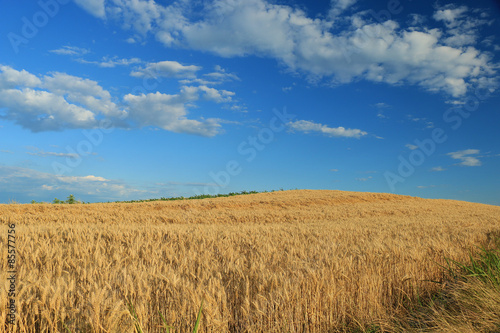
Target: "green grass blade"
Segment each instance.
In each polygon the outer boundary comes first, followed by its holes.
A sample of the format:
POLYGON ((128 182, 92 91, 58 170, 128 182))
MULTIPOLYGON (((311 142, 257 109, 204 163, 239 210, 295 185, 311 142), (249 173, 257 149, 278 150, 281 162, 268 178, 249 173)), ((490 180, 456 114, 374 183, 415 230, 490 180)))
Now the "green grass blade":
POLYGON ((198 314, 195 326, 193 332, 193 333, 197 333, 201 319, 203 303, 203 301, 202 300, 201 304, 198 314))
POLYGON ((138 318, 137 314, 133 305, 131 301, 127 300, 128 301, 129 311, 134 319, 135 321, 135 326, 137 333, 144 333, 140 325, 140 322, 138 318))

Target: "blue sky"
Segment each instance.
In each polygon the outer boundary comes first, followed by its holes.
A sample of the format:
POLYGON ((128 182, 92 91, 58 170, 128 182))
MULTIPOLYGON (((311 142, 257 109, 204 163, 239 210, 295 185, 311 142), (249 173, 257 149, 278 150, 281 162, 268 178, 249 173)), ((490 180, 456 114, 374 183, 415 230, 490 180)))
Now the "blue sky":
POLYGON ((454 199, 500 205, 499 58, 500 7, 493 1, 462 2, 393 0, 387 1, 341 0, 307 2, 303 1, 228 0, 208 1, 82 0, 41 0, 4 3, 0 18, 0 202, 50 201, 73 194, 79 199, 92 202, 222 193, 246 190, 321 189, 393 193, 430 198, 454 199))

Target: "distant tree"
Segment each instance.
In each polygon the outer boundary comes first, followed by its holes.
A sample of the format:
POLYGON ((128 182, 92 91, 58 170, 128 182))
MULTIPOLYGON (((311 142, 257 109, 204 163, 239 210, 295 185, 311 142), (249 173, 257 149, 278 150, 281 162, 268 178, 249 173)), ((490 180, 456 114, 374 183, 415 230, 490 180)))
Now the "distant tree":
POLYGON ((52 203, 54 204, 58 204, 63 203, 65 202, 60 200, 56 198, 55 198, 52 203))
POLYGON ((77 203, 73 194, 70 194, 67 198, 66 203, 69 204, 73 204, 77 203))

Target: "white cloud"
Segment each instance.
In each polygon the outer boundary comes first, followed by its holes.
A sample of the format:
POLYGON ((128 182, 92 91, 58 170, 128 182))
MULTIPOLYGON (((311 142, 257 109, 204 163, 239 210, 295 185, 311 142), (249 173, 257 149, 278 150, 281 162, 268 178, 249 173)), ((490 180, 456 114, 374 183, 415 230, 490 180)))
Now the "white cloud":
POLYGON ((141 126, 157 126, 166 130, 178 133, 186 133, 210 137, 218 134, 221 126, 218 119, 205 119, 199 120, 187 119, 186 103, 193 102, 199 98, 197 87, 183 87, 180 93, 175 95, 170 95, 159 93, 155 93, 136 95, 129 94, 124 97, 124 101, 128 103, 131 117, 141 126))
POLYGON ((108 68, 113 68, 117 66, 128 66, 133 64, 137 64, 142 62, 141 59, 137 58, 119 58, 116 56, 112 57, 104 57, 99 61, 90 61, 83 59, 78 59, 77 61, 81 63, 98 65, 99 67, 108 68))
MULTIPOLYGON (((141 59, 137 58, 120 58, 116 56, 105 56, 99 61, 93 61, 84 59, 81 57, 90 52, 88 49, 70 46, 64 46, 58 49, 49 51, 49 52, 61 55, 66 55, 74 57, 78 57, 75 61, 85 64, 93 64, 105 68, 113 68, 117 66, 129 66, 129 65, 142 63, 141 59)), ((133 38, 129 38, 127 41, 132 44, 133 38)))
POLYGON ((386 108, 387 109, 392 107, 392 106, 388 104, 383 102, 380 102, 373 105, 371 105, 378 109, 377 117, 382 119, 386 119, 390 118, 388 116, 384 114, 386 108))
POLYGON ((367 181, 373 178, 372 176, 368 176, 370 177, 360 178, 356 178, 357 181, 367 181))
POLYGON ((433 19, 440 21, 444 21, 449 24, 457 24, 455 23, 458 18, 462 17, 465 12, 469 9, 465 6, 455 7, 455 5, 449 5, 437 10, 433 15, 433 19))
POLYGON ((434 185, 429 185, 427 186, 417 186, 417 188, 421 189, 430 188, 437 187, 434 185))
POLYGON ((438 172, 444 171, 447 169, 442 168, 444 167, 439 166, 431 168, 431 171, 438 172))
POLYGON ((228 102, 232 101, 232 97, 230 97, 235 95, 235 93, 230 91, 224 90, 219 90, 205 86, 201 86, 197 87, 197 89, 204 92, 204 95, 205 99, 215 101, 213 102, 219 103, 228 102))
POLYGON ((461 100, 449 100, 445 101, 446 104, 457 105, 462 105, 466 104, 465 101, 461 100))
POLYGON ((357 129, 346 129, 343 127, 332 128, 322 124, 304 120, 298 120, 294 122, 289 122, 287 125, 290 129, 298 131, 307 133, 312 132, 318 132, 330 137, 340 137, 359 138, 367 134, 367 132, 357 129))
POLYGON ((82 196, 91 197, 97 200, 107 200, 131 198, 139 194, 148 193, 145 190, 134 188, 123 182, 93 175, 81 176, 58 176, 50 173, 42 172, 27 168, 7 166, 0 166, 0 185, 7 190, 3 194, 2 199, 9 195, 22 195, 28 198, 28 201, 41 195, 48 199, 43 199, 51 201, 57 195, 61 200, 70 194, 74 194, 77 199, 81 198, 82 196))
POLYGON ((89 128, 96 125, 95 114, 85 108, 69 103, 61 96, 56 95, 46 91, 34 90, 30 88, 24 88, 20 90, 14 89, 0 90, 0 107, 8 109, 5 118, 11 120, 24 127, 36 132, 42 131, 59 130, 63 128, 89 128))
POLYGON ((68 183, 74 183, 93 182, 107 182, 111 181, 102 177, 91 175, 87 175, 89 176, 55 176, 57 179, 63 182, 68 183))
POLYGON ((375 107, 379 109, 382 109, 389 108, 392 106, 384 102, 380 102, 373 105, 375 106, 375 107))
POLYGON ((460 160, 461 162, 457 164, 459 165, 464 166, 481 166, 482 164, 480 160, 476 157, 469 155, 477 155, 481 152, 480 151, 476 149, 467 149, 462 151, 452 152, 448 153, 447 155, 454 159, 460 160))
POLYGON ((434 126, 435 126, 433 122, 427 120, 427 118, 425 118, 413 117, 412 115, 408 115, 408 117, 411 121, 415 122, 419 122, 425 124, 425 128, 428 129, 434 128, 434 126))
POLYGON ((61 55, 77 56, 81 56, 86 54, 90 52, 88 49, 71 46, 62 46, 61 48, 53 50, 50 50, 49 52, 61 55))
POLYGON ((334 18, 338 16, 347 9, 352 6, 358 1, 356 0, 331 0, 331 7, 329 12, 329 16, 330 18, 334 18))
POLYGON ((180 80, 180 83, 185 84, 215 85, 218 85, 230 81, 242 81, 236 74, 228 72, 220 66, 216 64, 215 68, 215 72, 203 74, 204 79, 196 78, 191 78, 180 80))
POLYGON ((330 169, 331 172, 337 172, 340 170, 336 169, 330 169))
POLYGON ((203 75, 211 79, 217 81, 215 82, 235 81, 240 81, 240 79, 236 74, 232 73, 227 73, 224 71, 217 71, 219 72, 214 72, 205 74, 203 75))
POLYGON ((433 16, 433 18, 437 21, 443 22, 447 29, 443 34, 443 44, 454 47, 461 47, 467 45, 472 45, 477 44, 479 37, 479 27, 489 24, 493 21, 487 19, 489 13, 483 12, 477 15, 477 12, 482 12, 479 10, 472 11, 466 6, 462 6, 458 7, 453 4, 449 4, 437 9, 433 16))
POLYGON ((91 14, 99 18, 105 18, 106 15, 105 10, 105 0, 74 0, 76 4, 77 4, 91 14))
POLYGON ((155 25, 162 19, 169 20, 170 24, 179 20, 182 20, 182 15, 176 17, 175 12, 175 8, 179 4, 174 4, 170 6, 170 9, 166 9, 154 1, 148 0, 121 0, 117 1, 107 1, 107 12, 109 17, 113 17, 121 22, 125 29, 133 29, 139 34, 143 35, 152 30, 155 25))
POLYGON ((200 66, 190 65, 186 66, 179 63, 175 61, 162 61, 155 63, 150 63, 144 68, 140 68, 132 72, 131 75, 135 77, 166 77, 189 78, 196 78, 196 72, 202 68, 200 66))
POLYGON ((411 150, 415 150, 419 148, 418 146, 411 144, 407 144, 404 146, 411 150))
POLYGON ((123 115, 123 113, 111 99, 110 93, 102 88, 97 82, 88 79, 84 79, 63 73, 53 73, 39 78, 24 70, 18 71, 7 66, 0 66, 0 107, 6 108, 4 119, 11 120, 22 126, 35 132, 51 130, 61 130, 65 128, 91 128, 97 125, 97 116, 101 114, 110 117, 123 115))
POLYGON ((89 79, 84 79, 64 73, 59 73, 55 72, 50 76, 44 76, 44 84, 41 86, 60 96, 65 96, 67 101, 82 105, 93 111, 107 116, 118 117, 124 115, 124 111, 120 110, 116 104, 112 102, 110 93, 102 88, 97 82, 89 79))
MULTIPOLYGON (((402 28, 396 21, 374 22, 367 11, 354 14, 351 18, 349 26, 337 25, 330 19, 315 19, 308 17, 304 11, 290 6, 274 4, 261 0, 218 0, 199 4, 204 7, 195 11, 204 15, 194 15, 193 8, 189 2, 179 0, 164 6, 151 1, 131 0, 106 2, 108 13, 123 24, 125 29, 130 29, 139 34, 154 34, 156 39, 167 46, 177 46, 211 52, 224 57, 255 55, 274 58, 292 70, 302 72, 313 78, 324 78, 336 84, 348 83, 360 79, 397 85, 405 84, 416 85, 430 91, 443 92, 455 97, 464 96, 467 90, 480 77, 489 77, 494 75, 496 68, 488 55, 474 48, 476 34, 464 33, 464 24, 473 30, 487 21, 465 7, 445 7, 437 9, 434 18, 444 23, 444 29, 420 27, 402 28)), ((332 10, 344 10, 355 2, 348 0, 332 1, 332 10)), ((491 87, 496 86, 496 82, 488 81, 491 87)))
POLYGON ((410 19, 408 23, 409 25, 410 26, 418 26, 424 24, 427 20, 425 16, 418 14, 411 14, 409 15, 410 19))
POLYGON ((4 89, 15 88, 19 86, 26 87, 35 87, 41 84, 41 80, 34 75, 24 70, 18 71, 8 66, 0 65, 0 89, 4 89))
MULTIPOLYGON (((195 86, 183 86, 178 94, 151 93, 146 95, 136 95, 128 94, 123 99, 124 105, 119 106, 111 94, 95 81, 74 76, 64 73, 53 73, 39 78, 25 71, 17 71, 7 66, 0 66, 0 109, 4 109, 2 117, 34 132, 45 131, 56 131, 68 128, 93 128, 97 126, 100 119, 105 118, 118 127, 143 126, 157 126, 169 131, 206 136, 214 136, 221 132, 221 124, 227 122, 221 119, 203 119, 195 120, 187 118, 187 109, 194 106, 194 102, 201 98, 216 103, 230 103, 235 93, 227 90, 211 88, 205 85, 195 86)), ((33 154, 48 156, 62 156, 55 153, 45 152, 38 152, 33 154)), ((192 72, 193 68, 181 65, 179 73, 186 67, 192 72)))
POLYGON ((80 156, 78 154, 70 153, 66 153, 48 152, 44 151, 36 147, 32 147, 33 152, 26 152, 27 154, 35 156, 41 156, 43 157, 48 156, 61 157, 65 157, 76 158, 80 156))

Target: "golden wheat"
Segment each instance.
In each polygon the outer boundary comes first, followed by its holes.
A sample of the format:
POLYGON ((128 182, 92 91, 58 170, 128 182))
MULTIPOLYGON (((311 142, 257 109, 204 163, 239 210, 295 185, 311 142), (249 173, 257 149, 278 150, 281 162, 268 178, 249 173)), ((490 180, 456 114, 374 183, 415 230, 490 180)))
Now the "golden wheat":
POLYGON ((447 200, 433 200, 387 194, 297 190, 212 199, 162 202, 59 205, 42 204, 24 205, 0 205, 0 238, 1 256, 0 322, 5 323, 8 301, 6 248, 8 223, 16 223, 17 273, 17 326, 0 326, 0 331, 31 332, 64 332, 63 322, 74 332, 134 332, 134 325, 128 309, 127 299, 133 304, 143 328, 148 332, 160 332, 159 311, 179 333, 191 330, 200 304, 204 300, 201 332, 337 332, 354 323, 360 326, 376 323, 383 326, 404 309, 403 305, 408 298, 437 290, 440 286, 429 281, 440 279, 445 256, 459 261, 465 260, 477 244, 488 245, 500 231, 500 207, 447 200))

